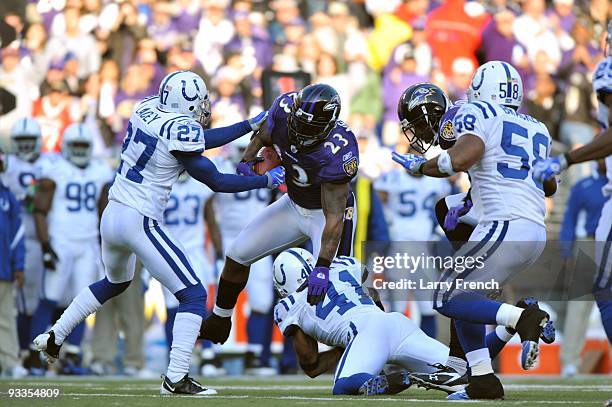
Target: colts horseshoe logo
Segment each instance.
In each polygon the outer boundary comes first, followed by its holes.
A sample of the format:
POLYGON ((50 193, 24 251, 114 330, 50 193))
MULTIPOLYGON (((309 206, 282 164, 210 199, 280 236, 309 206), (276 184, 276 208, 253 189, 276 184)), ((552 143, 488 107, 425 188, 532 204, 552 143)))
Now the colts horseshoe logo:
POLYGON ((281 286, 285 284, 286 282, 286 274, 283 268, 283 264, 282 266, 281 264, 280 269, 282 276, 282 281, 279 281, 276 277, 276 275, 274 275, 274 279, 276 280, 277 284, 281 285, 281 286))
MULTIPOLYGON (((187 84, 185 80, 181 80, 182 84, 182 94, 185 99, 189 101, 194 101, 194 100, 198 99, 198 93, 197 93, 192 97, 188 96, 186 92, 186 86, 187 84)), ((197 80, 193 78, 193 82, 198 92, 200 91, 199 88, 197 84, 197 80)))
POLYGON ((474 83, 472 84, 472 88, 473 90, 477 90, 482 86, 484 77, 484 72, 486 69, 487 68, 483 68, 481 71, 480 79, 478 84, 474 83))

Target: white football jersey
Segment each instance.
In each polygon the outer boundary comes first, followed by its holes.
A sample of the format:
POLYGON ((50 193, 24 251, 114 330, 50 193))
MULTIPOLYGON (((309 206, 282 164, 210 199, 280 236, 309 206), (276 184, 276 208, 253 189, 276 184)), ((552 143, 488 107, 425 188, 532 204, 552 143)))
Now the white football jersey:
POLYGON ((187 251, 204 249, 205 237, 204 207, 206 202, 213 193, 209 188, 191 177, 187 177, 185 181, 180 180, 174 184, 164 215, 164 223, 180 241, 187 251))
POLYGON ((468 134, 472 134, 482 139, 485 145, 484 155, 469 171, 472 188, 471 194, 474 206, 482 208, 481 222, 509 220, 524 218, 544 226, 545 206, 543 185, 533 178, 532 166, 536 161, 548 158, 551 146, 551 138, 545 125, 528 115, 515 112, 512 108, 480 101, 464 104, 458 111, 454 119, 454 127, 458 137, 468 134))
POLYGON ((376 319, 382 312, 365 292, 361 284, 361 265, 352 258, 342 256, 335 259, 330 266, 330 281, 327 293, 323 301, 316 305, 310 305, 307 301, 307 288, 297 291, 283 299, 275 306, 274 313, 275 321, 284 335, 291 336, 291 326, 297 326, 307 335, 324 344, 331 346, 346 347, 359 328, 359 324, 368 319, 362 317, 366 315, 376 319))
POLYGON ((55 158, 46 160, 41 167, 41 179, 51 179, 55 184, 55 190, 50 211, 47 217, 49 235, 51 239, 74 240, 82 240, 96 238, 99 233, 99 225, 98 202, 104 186, 112 181, 114 173, 110 167, 103 162, 94 160, 85 168, 79 168, 61 156, 56 156, 55 158))
MULTIPOLYGON (((608 56, 605 60, 600 61, 595 70, 593 77, 593 89, 595 93, 603 92, 604 93, 612 93, 612 56, 608 56)), ((602 129, 606 129, 610 126, 609 119, 609 108, 599 100, 597 117, 602 129)), ((610 155, 605 159, 606 165, 608 182, 603 189, 604 195, 607 196, 612 195, 612 155, 610 155)))
POLYGON ((26 238, 36 238, 35 226, 32 214, 27 211, 24 201, 28 193, 28 189, 36 183, 40 176, 40 164, 44 158, 40 157, 33 163, 25 161, 14 155, 8 155, 8 163, 6 172, 1 175, 4 183, 22 204, 22 221, 24 228, 26 238))
POLYGON ((388 200, 385 206, 389 215, 391 239, 395 241, 429 241, 437 224, 435 216, 435 205, 438 200, 452 191, 449 182, 445 179, 411 175, 402 169, 394 169, 377 180, 374 185, 375 189, 388 193, 388 200))
POLYGON ((158 96, 152 96, 143 100, 135 109, 128 124, 127 133, 123 143, 120 163, 115 180, 110 190, 109 198, 136 209, 143 215, 161 222, 170 194, 171 189, 184 167, 171 153, 172 151, 195 152, 203 152, 205 148, 203 129, 195 120, 185 115, 167 112, 158 108, 158 96))
MULTIPOLYGON (((270 204, 271 196, 270 190, 265 188, 232 193, 219 193, 214 195, 214 202, 215 214, 224 243, 233 240, 252 219, 270 204)), ((213 160, 220 172, 227 173, 235 173, 236 166, 231 160, 216 158, 213 160)))

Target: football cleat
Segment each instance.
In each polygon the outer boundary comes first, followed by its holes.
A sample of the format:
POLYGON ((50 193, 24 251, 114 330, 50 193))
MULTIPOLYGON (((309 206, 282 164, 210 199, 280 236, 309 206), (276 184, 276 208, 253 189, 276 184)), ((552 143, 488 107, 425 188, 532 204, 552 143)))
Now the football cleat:
POLYGON ((468 377, 467 372, 462 375, 452 368, 438 363, 430 366, 432 366, 438 369, 438 370, 432 373, 412 373, 408 376, 412 382, 420 387, 438 390, 446 392, 450 394, 462 390, 468 383, 468 377))
POLYGON ((203 321, 200 331, 199 338, 209 340, 214 343, 222 344, 226 342, 230 333, 232 324, 231 317, 219 317, 213 313, 203 321))
POLYGON ((446 398, 449 400, 467 400, 490 399, 504 399, 504 390, 500 381, 495 374, 491 373, 480 376, 471 376, 469 385, 463 389, 451 394, 446 398))
POLYGON ((383 374, 372 378, 363 383, 358 391, 358 395, 371 396, 387 394, 390 395, 397 394, 407 389, 412 385, 407 371, 403 370, 398 372, 389 374, 383 374))
POLYGON ((194 379, 190 377, 186 374, 182 379, 175 383, 174 383, 166 376, 162 374, 163 381, 160 390, 160 395, 190 395, 205 396, 217 394, 217 391, 213 389, 209 389, 204 387, 194 379))
POLYGON ((549 315, 538 308, 528 307, 522 313, 517 324, 516 329, 521 339, 522 344, 521 363, 523 369, 528 370, 536 364, 539 356, 539 346, 538 342, 544 328, 549 320, 549 315))
POLYGON ((59 357, 59 352, 62 346, 55 343, 55 335, 52 330, 45 333, 39 335, 34 339, 32 348, 37 351, 41 352, 41 353, 48 363, 54 363, 59 357))
MULTIPOLYGON (((550 344, 554 342, 556 337, 556 330, 554 324, 552 320, 548 320, 541 333, 540 338, 544 343, 550 344)), ((531 307, 540 309, 539 308, 538 300, 534 297, 527 297, 519 300, 515 305, 518 307, 525 309, 531 307)), ((516 333, 516 330, 511 328, 505 328, 509 333, 513 335, 516 333)))

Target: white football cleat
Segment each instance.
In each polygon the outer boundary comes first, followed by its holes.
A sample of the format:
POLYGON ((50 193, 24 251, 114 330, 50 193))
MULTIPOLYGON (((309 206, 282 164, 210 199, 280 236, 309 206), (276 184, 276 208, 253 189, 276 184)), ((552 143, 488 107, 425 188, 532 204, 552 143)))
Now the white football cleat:
POLYGON ((33 340, 33 344, 32 348, 37 351, 41 352, 44 358, 49 363, 54 363, 59 357, 59 352, 62 345, 57 345, 55 342, 55 335, 52 330, 45 333, 40 334, 33 340))

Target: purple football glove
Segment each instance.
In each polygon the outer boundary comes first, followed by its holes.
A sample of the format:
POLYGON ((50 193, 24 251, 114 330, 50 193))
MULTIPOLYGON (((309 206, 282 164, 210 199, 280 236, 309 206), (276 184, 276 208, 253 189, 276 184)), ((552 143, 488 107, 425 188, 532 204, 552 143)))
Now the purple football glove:
POLYGON ((473 205, 472 200, 468 199, 462 203, 464 204, 450 208, 444 219, 444 229, 448 231, 453 231, 457 226, 459 222, 459 218, 469 212, 473 205))
POLYGON ((263 160, 263 158, 259 159, 255 159, 250 161, 242 161, 237 165, 236 172, 238 175, 249 176, 257 176, 258 174, 254 172, 253 168, 254 164, 258 162, 263 160))
POLYGON ((318 266, 309 274, 307 283, 308 287, 308 291, 307 300, 309 304, 314 305, 318 303, 323 300, 327 291, 329 282, 329 268, 322 266, 318 266))

